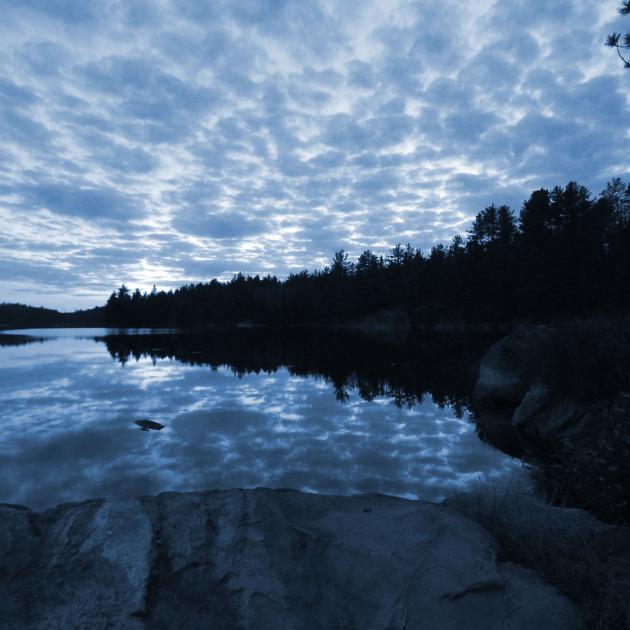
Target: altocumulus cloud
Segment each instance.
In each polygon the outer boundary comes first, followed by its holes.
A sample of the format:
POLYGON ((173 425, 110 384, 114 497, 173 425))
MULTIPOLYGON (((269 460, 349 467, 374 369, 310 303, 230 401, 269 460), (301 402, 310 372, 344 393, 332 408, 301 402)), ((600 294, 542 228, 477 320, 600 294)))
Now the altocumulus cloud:
POLYGON ((0 299, 72 308, 102 303, 117 284, 166 287, 216 276, 226 278, 236 271, 279 274, 324 264, 340 246, 357 255, 364 246, 382 250, 407 240, 425 249, 466 229, 472 216, 486 204, 507 202, 517 210, 528 191, 577 179, 597 194, 611 177, 628 175, 629 77, 602 44, 608 31, 625 29, 614 0, 558 2, 538 0, 485 0, 466 7, 452 0, 333 2, 313 0, 154 1, 5 0, 0 35, 4 44, 0 65, 0 261, 0 299))

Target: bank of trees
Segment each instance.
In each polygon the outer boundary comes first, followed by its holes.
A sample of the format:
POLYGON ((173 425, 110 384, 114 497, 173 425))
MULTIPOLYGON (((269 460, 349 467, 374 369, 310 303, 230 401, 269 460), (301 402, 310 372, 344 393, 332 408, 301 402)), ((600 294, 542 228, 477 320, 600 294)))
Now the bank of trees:
POLYGON ((60 312, 56 310, 39 307, 34 307, 16 303, 0 303, 0 329, 25 328, 88 326, 102 326, 105 318, 104 308, 100 307, 72 312, 60 312))
POLYGON ((243 322, 291 324, 339 321, 365 317, 384 310, 396 310, 421 323, 445 321, 540 321, 610 312, 629 312, 630 308, 630 186, 615 178, 598 197, 593 197, 587 189, 575 182, 549 190, 534 190, 517 215, 508 207, 491 205, 477 214, 467 235, 456 235, 450 244, 437 244, 427 254, 408 244, 395 246, 385 256, 368 250, 352 261, 343 250, 336 252, 328 268, 291 274, 286 280, 238 274, 228 282, 213 281, 188 285, 174 291, 132 292, 123 285, 109 297, 105 310, 109 324, 124 326, 189 326, 243 322))

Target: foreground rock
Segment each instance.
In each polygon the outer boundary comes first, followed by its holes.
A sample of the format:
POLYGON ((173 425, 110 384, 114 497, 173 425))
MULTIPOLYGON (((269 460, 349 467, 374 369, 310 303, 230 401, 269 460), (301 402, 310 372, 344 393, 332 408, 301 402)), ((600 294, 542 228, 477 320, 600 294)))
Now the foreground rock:
POLYGON ((290 491, 258 489, 163 495, 132 500, 87 502, 60 506, 39 515, 14 505, 0 507, 0 618, 6 628, 234 628, 483 629, 567 629, 581 627, 571 602, 531 572, 513 564, 497 562, 496 541, 483 528, 447 507, 377 495, 349 497, 313 495, 290 491))

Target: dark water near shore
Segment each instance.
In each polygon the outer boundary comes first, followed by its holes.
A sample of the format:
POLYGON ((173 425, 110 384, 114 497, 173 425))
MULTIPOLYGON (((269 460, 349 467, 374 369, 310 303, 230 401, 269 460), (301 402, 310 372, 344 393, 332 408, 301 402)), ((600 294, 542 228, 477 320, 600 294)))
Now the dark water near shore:
POLYGON ((403 344, 352 335, 307 332, 284 334, 253 330, 174 334, 168 330, 134 335, 98 329, 17 331, 43 339, 0 335, 0 501, 23 504, 39 509, 62 502, 105 496, 122 496, 216 488, 269 486, 327 493, 381 492, 406 497, 434 500, 487 479, 510 476, 521 464, 481 440, 466 409, 478 361, 489 341, 445 335, 408 340, 403 344), (162 430, 141 430, 136 421, 145 419, 165 425, 162 430))

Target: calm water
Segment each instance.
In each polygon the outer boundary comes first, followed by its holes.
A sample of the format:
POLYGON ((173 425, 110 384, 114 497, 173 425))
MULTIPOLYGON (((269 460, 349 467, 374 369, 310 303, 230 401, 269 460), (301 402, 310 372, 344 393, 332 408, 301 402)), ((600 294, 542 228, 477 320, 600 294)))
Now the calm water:
POLYGON ((293 488, 324 493, 376 492, 435 500, 481 479, 510 475, 519 463, 481 440, 465 410, 471 370, 461 372, 469 351, 441 349, 438 341, 414 350, 357 338, 271 338, 265 333, 244 331, 209 335, 160 334, 112 335, 106 330, 18 331, 45 338, 37 342, 0 335, 0 386, 0 501, 23 504, 39 509, 65 501, 105 496, 152 494, 162 491, 261 486, 293 488), (142 431, 134 422, 146 418, 165 425, 161 431, 142 431), (441 354, 448 354, 453 366, 443 365, 441 354))

